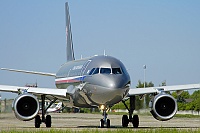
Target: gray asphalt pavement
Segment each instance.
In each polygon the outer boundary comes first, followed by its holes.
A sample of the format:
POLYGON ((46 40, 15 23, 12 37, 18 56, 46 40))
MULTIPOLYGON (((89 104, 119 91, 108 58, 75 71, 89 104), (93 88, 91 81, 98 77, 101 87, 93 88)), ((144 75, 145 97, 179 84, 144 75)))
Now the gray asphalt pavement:
MULTIPOLYGON (((52 128, 57 129, 71 129, 75 130, 90 129, 97 130, 95 129, 100 129, 99 127, 100 119, 102 118, 101 114, 92 114, 72 113, 53 113, 55 114, 51 114, 52 118, 52 128)), ((200 128, 200 118, 176 118, 176 117, 168 121, 159 121, 155 120, 152 116, 149 116, 139 115, 140 122, 139 129, 158 128, 164 127, 165 128, 183 128, 181 129, 190 128, 188 129, 193 128, 195 129, 200 128)), ((12 113, 0 113, 0 130, 10 130, 14 129, 23 130, 28 130, 32 129, 35 130, 34 125, 34 120, 28 121, 21 121, 15 118, 14 114, 12 113)), ((111 129, 122 128, 121 123, 121 115, 109 115, 108 117, 111 121, 111 129)), ((41 129, 46 129, 45 124, 41 124, 41 129)), ((133 124, 129 124, 129 128, 131 128, 133 124)))

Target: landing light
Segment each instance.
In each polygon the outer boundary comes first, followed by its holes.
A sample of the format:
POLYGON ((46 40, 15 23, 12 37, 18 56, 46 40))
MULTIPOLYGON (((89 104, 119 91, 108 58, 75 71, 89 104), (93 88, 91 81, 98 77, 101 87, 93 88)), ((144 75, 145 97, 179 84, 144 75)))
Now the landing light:
POLYGON ((105 109, 105 105, 100 105, 100 109, 103 110, 105 109))

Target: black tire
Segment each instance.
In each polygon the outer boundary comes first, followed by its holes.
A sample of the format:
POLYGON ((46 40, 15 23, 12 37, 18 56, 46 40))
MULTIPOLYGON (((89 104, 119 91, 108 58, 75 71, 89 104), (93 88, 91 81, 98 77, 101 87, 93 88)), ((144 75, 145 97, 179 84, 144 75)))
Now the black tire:
POLYGON ((100 121, 100 128, 104 128, 104 120, 102 118, 100 121))
POLYGON ((132 123, 134 128, 138 128, 139 124, 139 119, 138 115, 135 115, 134 114, 132 123))
POLYGON ((123 115, 122 120, 122 126, 124 127, 128 127, 129 121, 128 116, 127 115, 123 115))
POLYGON ((107 119, 107 128, 110 128, 110 119, 107 119))
POLYGON ((35 128, 40 128, 41 120, 39 115, 38 114, 35 118, 35 128))
POLYGON ((51 117, 52 116, 48 115, 46 117, 46 127, 51 127, 51 117))

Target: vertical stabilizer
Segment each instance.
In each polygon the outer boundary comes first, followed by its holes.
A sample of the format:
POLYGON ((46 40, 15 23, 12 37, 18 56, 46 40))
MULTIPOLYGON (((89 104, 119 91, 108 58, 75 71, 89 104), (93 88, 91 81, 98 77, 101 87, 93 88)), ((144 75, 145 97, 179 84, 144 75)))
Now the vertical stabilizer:
POLYGON ((74 55, 73 45, 72 38, 71 28, 70 19, 69 11, 68 2, 65 3, 66 18, 66 36, 67 46, 66 50, 67 54, 67 61, 70 61, 75 60, 74 55))

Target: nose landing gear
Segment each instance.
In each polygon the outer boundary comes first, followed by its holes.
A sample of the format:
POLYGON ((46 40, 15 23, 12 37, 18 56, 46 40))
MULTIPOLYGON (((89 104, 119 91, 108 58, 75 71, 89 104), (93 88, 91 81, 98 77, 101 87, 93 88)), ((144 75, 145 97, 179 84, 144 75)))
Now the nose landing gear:
POLYGON ((110 119, 107 119, 107 117, 108 113, 107 115, 108 108, 107 108, 103 105, 99 108, 103 110, 103 114, 101 115, 103 115, 103 119, 100 120, 100 128, 104 128, 105 127, 110 128, 110 119))

